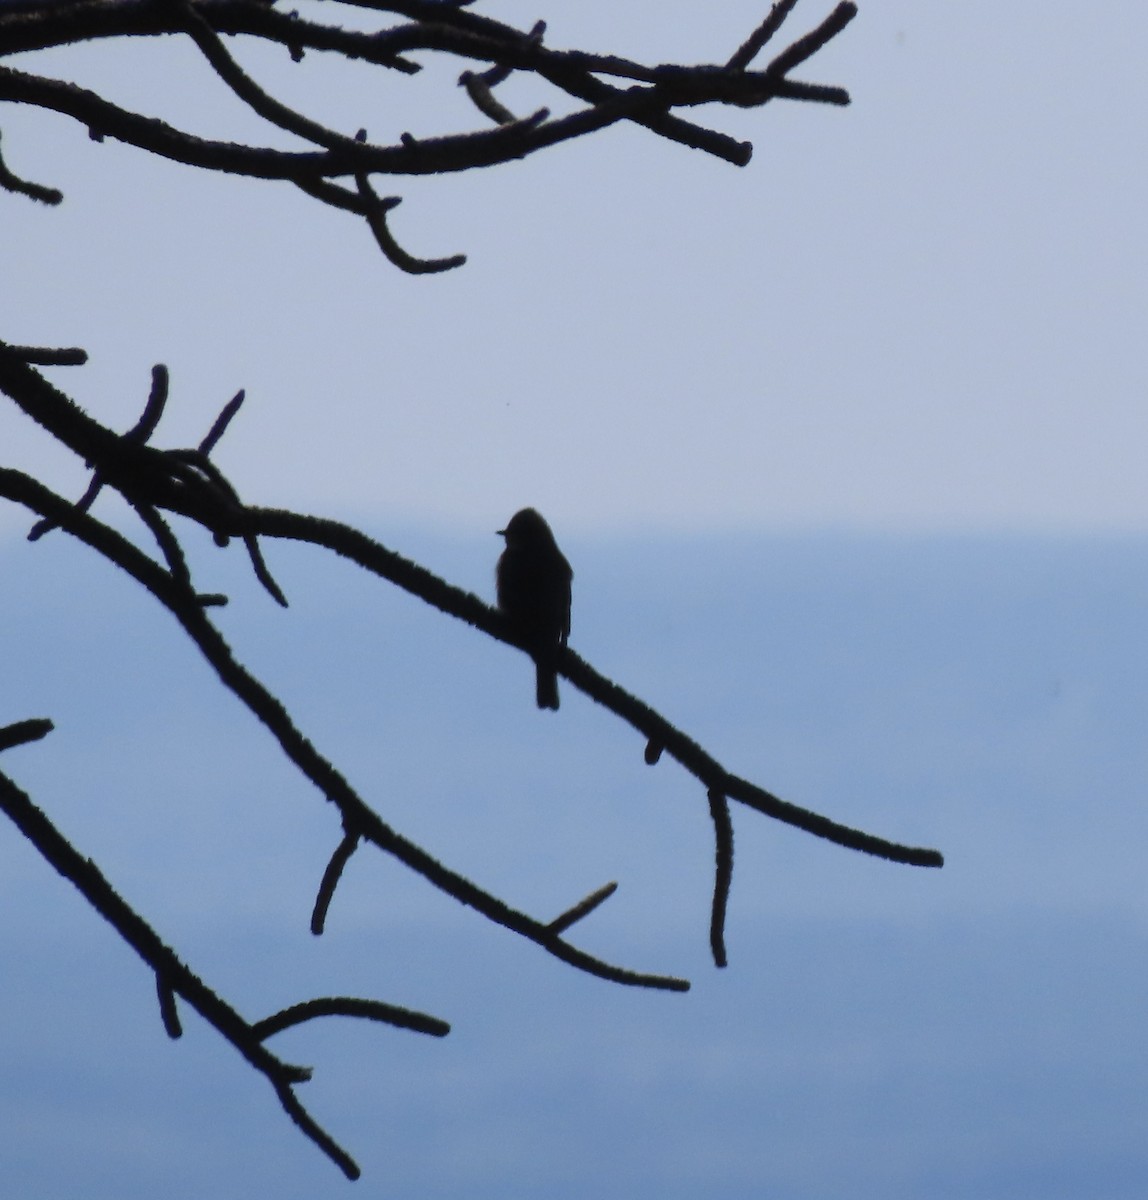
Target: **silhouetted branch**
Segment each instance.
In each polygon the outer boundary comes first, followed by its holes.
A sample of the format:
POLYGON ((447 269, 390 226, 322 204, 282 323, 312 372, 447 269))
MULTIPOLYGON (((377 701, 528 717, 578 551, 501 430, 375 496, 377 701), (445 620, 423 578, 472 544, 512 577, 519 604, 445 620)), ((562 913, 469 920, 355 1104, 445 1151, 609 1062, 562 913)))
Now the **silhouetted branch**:
MULTIPOLYGON (((170 527, 155 508, 135 499, 131 505, 142 521, 153 535, 166 562, 172 578, 178 585, 191 589, 192 585, 190 571, 182 548, 170 527)), ((86 507, 77 506, 77 511, 86 511, 86 507)))
POLYGON ((224 407, 209 431, 198 447, 198 453, 207 459, 229 426, 231 421, 238 412, 245 399, 245 392, 242 388, 224 407))
MULTIPOLYGON (((290 1065, 266 1050, 262 1043, 270 1031, 267 1022, 249 1024, 216 993, 206 986, 156 934, 149 924, 123 900, 92 861, 82 856, 19 787, 0 773, 0 808, 57 872, 74 884, 92 907, 103 916, 156 974, 158 999, 168 1036, 179 1037, 180 1027, 174 999, 178 995, 235 1047, 245 1060, 269 1080, 286 1112, 300 1129, 330 1157, 350 1179, 358 1178, 359 1170, 351 1157, 312 1119, 294 1095, 293 1086, 309 1078, 311 1069, 290 1065)), ((435 1019, 377 1002, 364 1001, 358 1015, 368 1015, 410 1028, 442 1035, 446 1030, 435 1019)), ((319 1000, 313 1016, 320 1015, 331 1002, 319 1000)), ((0 743, 13 737, 11 726, 0 732, 0 743)), ((283 1013, 268 1019, 272 1026, 283 1020, 283 1013)), ((76 518, 91 524, 91 517, 76 518)))
POLYGON ((677 978, 636 972, 610 964, 569 944, 544 923, 512 907, 443 864, 391 828, 368 806, 331 762, 298 730, 283 704, 237 662, 224 638, 207 618, 197 596, 120 534, 77 509, 22 472, 0 468, 0 494, 58 522, 59 527, 85 542, 138 581, 172 613, 215 670, 222 683, 240 699, 277 740, 287 757, 339 809, 345 827, 358 829, 364 839, 397 858, 438 888, 494 921, 531 940, 562 961, 601 978, 630 985, 678 991, 688 990, 688 982, 677 978))
POLYGON ((333 853, 321 880, 312 914, 310 926, 312 934, 319 936, 324 932, 326 919, 330 904, 345 867, 362 839, 357 832, 347 831, 333 853))
POLYGON ((347 1016, 375 1021, 438 1037, 446 1036, 450 1031, 450 1024, 427 1014, 378 1001, 347 997, 329 997, 309 1000, 292 1006, 253 1024, 252 1031, 262 1041, 286 1029, 320 1017, 331 1016, 347 1016))
POLYGON ((0 752, 41 739, 54 729, 53 723, 47 719, 29 719, 0 727, 0 752))
POLYGON ((733 869, 733 830, 727 801, 719 791, 711 790, 708 794, 709 808, 715 831, 715 878, 711 914, 710 937, 711 949, 715 965, 720 968, 728 966, 724 936, 725 919, 733 869))
MULTIPOLYGON (((117 486, 130 499, 157 507, 171 506, 221 535, 237 532, 251 545, 257 535, 290 538, 325 547, 411 592, 433 606, 509 644, 519 645, 503 616, 487 604, 341 523, 286 512, 241 506, 228 483, 205 457, 199 465, 210 476, 213 494, 227 493, 227 506, 188 504, 199 495, 177 488, 173 497, 162 471, 154 470, 152 459, 187 466, 194 452, 154 451, 130 473, 124 464, 125 443, 93 422, 73 441, 101 445, 117 464, 117 486), (222 529, 218 519, 225 514, 227 523, 222 529)), ((326 759, 296 730, 282 705, 237 664, 223 639, 182 590, 177 597, 156 588, 140 575, 141 567, 119 561, 174 612, 223 680, 269 728, 290 758, 340 809, 345 826, 401 859, 445 891, 586 970, 652 986, 678 986, 678 982, 637 976, 586 957, 555 938, 545 925, 515 911, 447 869, 385 825, 326 759)), ((769 816, 846 847, 907 864, 936 867, 944 862, 938 851, 898 844, 841 824, 787 802, 728 771, 695 742, 643 702, 603 676, 567 647, 555 657, 558 671, 583 692, 634 726, 645 737, 647 762, 651 745, 663 748, 698 779, 708 792, 737 800, 769 816)), ((0 386, 5 386, 5 365, 17 385, 35 383, 31 396, 15 396, 25 409, 52 427, 63 427, 81 411, 54 389, 42 387, 43 381, 26 363, 7 360, 0 345, 0 386)), ((30 505, 54 503, 54 498, 39 497, 30 505)), ((144 447, 130 445, 132 454, 145 454, 144 447)), ((85 538, 82 523, 71 530, 85 538)))
POLYGON ((85 364, 88 359, 87 352, 80 348, 59 348, 16 346, 7 346, 7 351, 14 357, 30 365, 51 366, 77 366, 85 364))
MULTIPOLYGON (((476 107, 485 115, 498 124, 511 124, 518 119, 495 98, 492 89, 506 80, 514 70, 511 66, 501 63, 483 72, 464 71, 459 78, 459 84, 464 87, 476 107)), ((545 21, 538 21, 527 36, 534 45, 540 45, 546 29, 545 21)))
MULTIPOLYGON (((385 257, 405 273, 428 274, 461 266, 465 255, 421 260, 398 245, 387 220, 401 198, 376 194, 371 176, 441 174, 510 162, 625 121, 738 166, 749 162, 753 146, 681 115, 701 104, 753 108, 777 99, 848 105, 845 90, 788 78, 856 16, 856 5, 840 2, 816 28, 791 42, 760 70, 749 69, 796 7, 797 0, 776 0, 768 15, 722 65, 643 64, 624 57, 547 47, 544 21, 525 32, 470 10, 468 0, 330 0, 399 19, 393 27, 363 31, 307 20, 263 0, 66 0, 35 6, 16 1, 0 5, 0 63, 9 55, 105 38, 176 35, 189 38, 233 96, 268 126, 303 143, 291 150, 200 137, 65 81, 0 64, 0 99, 58 113, 82 124, 96 142, 110 137, 172 161, 218 172, 288 182, 316 200, 364 220, 385 257), (411 54, 428 53, 480 65, 457 76, 473 104, 495 127, 374 144, 318 122, 264 89, 231 52, 238 34, 281 46, 296 64, 312 49, 408 76, 421 70, 411 54), (579 103, 575 110, 555 117, 549 104, 520 119, 493 92, 516 71, 579 103)), ((344 833, 321 878, 310 927, 320 934, 345 865, 363 841, 394 857, 444 892, 580 970, 622 984, 684 992, 687 981, 620 968, 572 946, 563 935, 613 894, 617 884, 606 884, 547 923, 520 911, 443 864, 385 823, 295 723, 283 703, 240 663, 204 610, 227 602, 224 595, 197 593, 185 551, 166 514, 181 515, 210 533, 221 548, 240 538, 260 583, 282 607, 288 602, 265 563, 259 537, 290 538, 333 551, 498 640, 525 650, 501 612, 346 525, 288 512, 247 506, 210 457, 244 399, 242 390, 226 405, 197 448, 161 450, 149 445, 169 399, 165 367, 154 367, 151 390, 138 422, 122 435, 99 424, 32 367, 85 362, 82 350, 0 346, 0 386, 23 412, 92 469, 91 481, 81 499, 72 505, 27 475, 0 467, 0 494, 39 515, 30 538, 60 527, 140 582, 174 617, 229 690, 259 719, 292 763, 337 809, 344 833), (146 551, 90 514, 105 486, 121 494, 150 536, 146 551)), ((300 1105, 295 1089, 311 1072, 276 1058, 261 1043, 271 1035, 317 1017, 343 1015, 383 1021, 440 1037, 450 1028, 436 1018, 380 1002, 338 997, 313 999, 249 1024, 195 976, 14 784, 0 774, 0 806, 56 869, 73 883, 154 971, 160 1014, 169 1037, 182 1034, 178 1001, 190 1004, 268 1079, 291 1120, 353 1179, 358 1166, 300 1105)), ((639 731, 651 766, 666 751, 704 786, 715 831, 715 879, 710 936, 715 964, 725 966, 724 921, 734 861, 729 799, 846 847, 920 867, 942 865, 938 851, 889 842, 793 805, 724 769, 711 755, 642 701, 607 679, 567 648, 555 662, 566 680, 639 731)), ((56 205, 62 193, 17 177, 0 156, 0 189, 56 205)), ((45 736, 52 724, 41 719, 0 728, 0 751, 45 736)))
POLYGON ((48 205, 59 205, 63 200, 63 193, 57 189, 51 188, 22 179, 13 173, 7 165, 0 150, 0 188, 13 193, 19 194, 48 205))
MULTIPOLYGON (((480 111, 496 123, 502 125, 513 124, 518 118, 494 96, 491 85, 486 75, 467 71, 460 75, 459 82, 466 90, 471 100, 480 111)), ((510 72, 505 70, 503 77, 510 72)))
POLYGON ((364 215, 380 249, 388 260, 404 272, 416 275, 438 273, 465 265, 466 256, 461 254, 439 259, 419 259, 411 255, 396 242, 387 225, 386 214, 400 203, 399 198, 391 197, 381 200, 374 192, 366 175, 360 174, 354 177, 359 195, 364 205, 364 215))
MULTIPOLYGON (((777 98, 840 105, 850 100, 843 89, 790 80, 787 75, 841 30, 856 12, 854 4, 842 3, 815 30, 796 40, 760 72, 747 69, 795 5, 793 0, 780 0, 763 23, 724 65, 645 65, 622 57, 553 49, 543 45, 544 21, 527 32, 440 0, 344 0, 352 6, 406 18, 405 24, 364 32, 302 19, 259 0, 105 0, 101 3, 62 2, 23 10, 0 8, 0 57, 79 41, 128 36, 187 35, 235 97, 266 123, 304 141, 309 149, 289 151, 204 138, 114 104, 96 92, 58 80, 0 65, 0 99, 36 106, 80 121, 98 141, 107 136, 186 165, 258 178, 288 180, 319 201, 366 218, 385 257, 404 271, 421 274, 460 265, 464 257, 422 260, 403 252, 387 228, 385 212, 362 182, 372 174, 439 174, 508 162, 623 121, 638 123, 656 134, 741 166, 750 161, 751 145, 685 119, 673 109, 711 103, 753 108, 777 98), (373 145, 321 124, 269 93, 240 65, 220 36, 240 34, 279 44, 298 62, 306 49, 320 50, 404 74, 416 73, 420 66, 406 55, 421 51, 489 64, 483 71, 464 70, 458 79, 477 107, 496 127, 416 140, 405 135, 392 145, 373 145), (589 106, 551 120, 549 105, 519 120, 491 91, 514 71, 530 74, 589 106), (345 176, 356 181, 358 197, 332 181, 345 176)), ((60 193, 18 179, 0 162, 0 186, 55 204, 60 193)))
POLYGON ((776 0, 770 12, 762 23, 738 49, 728 61, 727 65, 730 69, 745 70, 749 64, 772 38, 786 18, 796 5, 799 0, 776 0))
MULTIPOLYGON (((283 608, 289 604, 266 565, 254 531, 244 527, 243 506, 236 490, 208 457, 242 403, 243 392, 229 400, 198 449, 154 451, 145 444, 157 426, 168 398, 168 375, 162 363, 154 368, 152 388, 140 419, 127 434, 119 435, 99 424, 34 370, 19 349, 0 342, 0 387, 30 416, 94 468, 90 485, 73 510, 87 513, 105 483, 114 486, 139 514, 158 541, 171 570, 187 582, 188 577, 181 550, 155 510, 161 507, 191 517, 211 530, 218 545, 224 546, 234 533, 242 538, 258 581, 283 608)), ((59 525, 54 519, 45 519, 35 524, 28 535, 33 542, 59 525)), ((224 597, 204 596, 200 602, 211 606, 226 602, 224 597)))
MULTIPOLYGON (((149 502, 182 513, 217 533, 226 532, 293 539, 324 547, 385 578, 441 610, 506 643, 518 645, 500 613, 472 594, 451 586, 437 576, 343 523, 279 510, 216 504, 214 496, 172 486, 150 459, 132 459, 134 470, 129 472, 127 451, 113 434, 95 422, 24 363, 6 355, 0 343, 0 385, 28 412, 89 460, 105 456, 116 463, 117 486, 127 494, 147 488, 149 502)), ((846 826, 787 802, 727 770, 703 748, 642 701, 600 674, 568 647, 555 657, 559 673, 591 698, 634 726, 649 742, 661 747, 697 778, 707 791, 714 790, 776 819, 843 846, 897 862, 926 867, 943 866, 943 857, 935 850, 903 845, 846 826)), ((167 463, 176 452, 146 452, 167 463)), ((143 448, 131 447, 131 455, 144 454, 143 448)))
POLYGON ((175 994, 170 984, 162 974, 156 973, 157 998, 160 1010, 161 1018, 166 1034, 173 1040, 179 1040, 182 1036, 183 1030, 179 1015, 175 994))
POLYGON ((844 29, 858 14, 857 4, 847 1, 838 4, 829 16, 815 29, 797 40, 769 64, 766 73, 782 77, 797 66, 806 61, 844 29))
POLYGON ((219 38, 190 0, 168 0, 182 9, 188 32, 214 70, 233 92, 259 116, 278 127, 318 146, 333 150, 343 149, 356 152, 355 140, 307 118, 269 95, 235 62, 219 38))
POLYGON ((123 436, 129 440, 143 444, 147 443, 158 426, 169 398, 170 378, 166 366, 157 363, 152 370, 152 386, 142 414, 136 424, 123 436))
MULTIPOLYGON (((727 770, 705 750, 648 705, 602 675, 568 647, 559 651, 555 660, 559 673, 585 694, 632 725, 647 738, 647 762, 651 743, 672 756, 705 786, 774 818, 840 845, 893 861, 921 867, 941 867, 944 859, 937 850, 907 846, 859 831, 787 802, 727 770)), ((473 594, 452 586, 422 567, 384 547, 357 530, 338 522, 279 510, 249 507, 245 515, 260 535, 286 538, 324 547, 403 588, 433 606, 510 645, 519 645, 499 612, 473 594)))
POLYGON ((555 919, 551 921, 548 927, 553 933, 561 933, 591 913, 597 908, 616 891, 618 886, 616 882, 610 882, 589 895, 555 919))

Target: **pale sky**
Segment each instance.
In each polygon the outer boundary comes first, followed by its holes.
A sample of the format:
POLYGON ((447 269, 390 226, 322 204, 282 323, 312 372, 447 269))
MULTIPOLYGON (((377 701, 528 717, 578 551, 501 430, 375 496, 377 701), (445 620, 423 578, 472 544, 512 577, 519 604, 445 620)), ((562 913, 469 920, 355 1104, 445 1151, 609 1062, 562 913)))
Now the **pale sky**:
MULTIPOLYGON (((756 144, 743 171, 626 127, 475 176, 380 182, 406 198, 391 227, 413 254, 470 254, 462 271, 411 279, 385 263, 362 225, 275 184, 220 178, 150 159, 50 115, 0 109, 5 159, 15 172, 66 192, 54 211, 0 192, 0 338, 88 348, 90 365, 50 373, 83 406, 118 429, 137 419, 156 360, 172 368, 172 400, 155 444, 194 444, 239 387, 249 399, 216 455, 246 500, 345 516, 489 598, 499 526, 526 502, 545 511, 576 568, 573 645, 742 774, 829 817, 945 852, 944 871, 915 871, 852 854, 739 810, 728 972, 711 969, 705 945, 713 848, 704 792, 669 762, 647 768, 640 739, 564 684, 558 717, 533 709, 528 662, 372 577, 297 545, 267 548, 293 606, 284 613, 251 582, 239 553, 187 538, 197 582, 233 595, 219 626, 374 807, 431 852, 533 912, 554 913, 610 878, 622 887, 582 931, 587 946, 642 968, 690 974, 689 997, 647 997, 583 979, 374 854, 355 856, 322 940, 305 932, 315 884, 340 833, 335 818, 139 588, 60 535, 23 545, 28 514, 0 508, 1 722, 45 714, 57 722, 50 740, 6 754, 2 765, 210 981, 253 1018, 309 994, 362 993, 429 1010, 456 1023, 445 1046, 335 1023, 284 1038, 283 1053, 318 1066, 306 1100, 364 1162, 368 1196, 629 1197, 932 1200, 1118 1200, 1145 1193, 1145 689, 1146 367, 1145 6, 865 0, 858 20, 799 75, 850 89, 848 110, 782 104, 712 115, 712 124, 756 144)), ((22 1196, 349 1196, 331 1165, 290 1128, 265 1086, 196 1018, 175 1047, 162 1034, 149 974, 13 829, 0 836, 0 940, 15 987, 0 988, 0 1027, 12 1030, 0 1088, 0 1183, 22 1196)), ((237 42, 232 49, 269 89, 294 88, 311 115, 381 140, 478 126, 450 68, 410 81, 307 57, 303 69, 237 42)), ((768 4, 479 3, 525 28, 544 15, 550 43, 666 61, 724 61, 768 4)), ((136 43, 44 56, 41 66, 214 137, 280 140, 249 118, 189 45, 136 43)), ((0 458, 79 496, 84 473, 0 403, 0 458)), ((520 112, 555 99, 531 80, 511 80, 501 97, 520 112)), ((803 0, 786 28, 792 38, 821 21, 832 0, 803 0)))
MULTIPOLYGON (((158 444, 196 441, 221 403, 245 386, 250 402, 218 453, 243 495, 259 503, 488 530, 523 503, 534 503, 567 530, 856 527, 881 529, 1144 530, 1148 525, 1143 449, 1148 433, 1142 326, 1148 298, 1148 187, 1143 161, 1148 85, 1141 58, 1148 21, 1143 5, 1116 1, 1097 11, 1038 3, 940 3, 874 2, 799 74, 851 90, 848 110, 776 103, 763 110, 696 114, 756 145, 751 165, 741 170, 631 128, 616 129, 474 177, 382 181, 407 199, 391 223, 401 243, 418 255, 470 254, 468 266, 444 276, 407 278, 381 259, 364 227, 279 185, 210 177, 108 142, 98 146, 62 117, 4 111, 4 151, 13 170, 66 192, 59 210, 0 194, 0 329, 8 340, 86 346, 92 363, 54 375, 88 410, 124 428, 144 401, 153 360, 173 368, 173 400, 158 444)), ((551 45, 617 50, 650 60, 722 60, 762 16, 762 7, 742 3, 660 6, 659 19, 600 1, 543 12, 519 3, 484 3, 482 11, 527 25, 545 14, 551 45)), ((89 46, 51 60, 125 104, 163 113, 216 136, 268 138, 187 45, 89 46)), ((329 72, 311 55, 309 112, 381 139, 475 123, 451 71, 378 82, 378 72, 329 72), (409 107, 445 97, 437 122, 409 107)), ((9 462, 41 463, 40 437, 0 410, 0 436, 9 462)), ((298 80, 300 69, 239 44, 235 52, 269 88, 298 80)), ((557 99, 530 81, 511 80, 503 99, 523 111, 557 99)), ((830 9, 804 0, 785 28, 796 37, 830 9)))

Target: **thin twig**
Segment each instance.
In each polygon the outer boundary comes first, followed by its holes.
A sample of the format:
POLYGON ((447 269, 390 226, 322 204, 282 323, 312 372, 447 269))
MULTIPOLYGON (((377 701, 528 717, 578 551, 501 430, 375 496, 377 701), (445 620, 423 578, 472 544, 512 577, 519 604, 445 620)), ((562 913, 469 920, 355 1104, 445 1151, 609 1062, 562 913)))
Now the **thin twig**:
POLYGON ((50 206, 59 205, 64 199, 62 191, 25 180, 14 174, 6 165, 2 152, 0 152, 0 188, 13 193, 22 195, 50 206))
POLYGON ((590 914, 596 909, 617 890, 618 884, 614 882, 610 882, 590 894, 549 923, 548 929, 556 933, 561 933, 590 914))
POLYGON ((451 1031, 449 1023, 427 1014, 383 1002, 349 997, 327 997, 313 999, 292 1006, 252 1024, 252 1031, 260 1040, 264 1040, 286 1029, 320 1017, 335 1016, 347 1016, 384 1023, 437 1037, 444 1037, 451 1031))
POLYGON ((727 800, 719 791, 711 790, 708 794, 709 809, 715 832, 715 877, 711 910, 710 943, 715 966, 722 968, 728 966, 724 934, 726 912, 732 879, 733 859, 733 830, 727 800))
POLYGON ((793 43, 770 63, 766 73, 773 76, 784 76, 795 67, 806 61, 844 29, 858 15, 857 5, 850 0, 842 0, 820 25, 793 43))
POLYGON ((208 433, 201 442, 198 448, 198 452, 205 457, 209 457, 229 426, 231 421, 238 412, 245 399, 245 392, 242 388, 223 408, 208 433))
POLYGON ((147 443, 160 422, 169 397, 170 381, 168 370, 164 364, 156 364, 153 368, 151 389, 143 411, 135 426, 122 436, 141 445, 147 443))
POLYGON ((313 909, 310 925, 311 932, 317 937, 323 934, 329 907, 344 869, 360 842, 360 835, 356 832, 347 831, 332 855, 322 877, 313 909))
POLYGON ((364 213, 369 227, 382 253, 394 265, 408 274, 417 275, 439 273, 459 267, 467 262, 465 253, 437 259, 419 259, 405 251, 395 240, 388 227, 386 214, 398 204, 396 197, 381 200, 374 192, 366 175, 360 174, 354 177, 359 195, 364 204, 364 213))
POLYGON ((157 972, 156 977, 157 997, 160 1009, 161 1019, 168 1037, 174 1040, 180 1039, 183 1032, 174 991, 163 975, 157 972))
POLYGON ((776 0, 766 18, 729 59, 727 65, 731 70, 745 70, 749 64, 771 39, 799 0, 776 0))

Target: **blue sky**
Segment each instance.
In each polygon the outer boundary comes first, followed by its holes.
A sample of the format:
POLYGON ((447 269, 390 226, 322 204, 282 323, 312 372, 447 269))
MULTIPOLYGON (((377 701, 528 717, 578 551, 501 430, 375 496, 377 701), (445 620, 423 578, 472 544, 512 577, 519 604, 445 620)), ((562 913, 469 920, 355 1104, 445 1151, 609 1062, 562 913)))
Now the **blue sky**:
MULTIPOLYGON (((11 716, 50 713, 59 727, 47 742, 5 755, 5 766, 209 981, 252 1017, 312 994, 368 994, 439 1014, 455 1026, 444 1042, 337 1021, 281 1037, 280 1049, 318 1069, 306 1099, 362 1160, 368 1194, 446 1196, 641 1196, 1134 1197, 1148 1184, 1145 1101, 1148 898, 1143 885, 1146 666, 1139 633, 1148 596, 1148 544, 1141 538, 748 535, 715 539, 566 540, 580 575, 578 647, 750 777, 830 816, 946 851, 943 871, 918 871, 855 855, 734 808, 737 847, 726 972, 709 964, 706 931, 711 845, 704 796, 673 764, 645 767, 638 738, 566 688, 556 720, 533 709, 528 664, 344 568, 316 571, 313 553, 276 544, 269 553, 294 606, 279 613, 219 551, 201 549, 202 579, 233 589, 223 627, 382 813, 445 860, 542 916, 612 878, 621 888, 579 935, 586 948, 640 968, 688 975, 695 986, 686 997, 634 992, 585 978, 446 900, 378 854, 353 859, 320 941, 305 932, 314 886, 338 832, 322 800, 292 774, 142 594, 60 540, 4 549, 4 678, 22 681, 11 716), (79 612, 58 590, 63 577, 87 599, 79 612)), ((0 1017, 12 1040, 0 1103, 0 1160, 20 1196, 95 1195, 339 1195, 350 1186, 286 1124, 267 1088, 194 1017, 181 1044, 163 1038, 149 975, 13 832, 0 838, 0 916, 9 971, 0 1017)), ((489 588, 491 546, 407 531, 396 540, 469 587, 489 588)))
MULTIPOLYGON (((455 1025, 445 1042, 340 1022, 283 1036, 283 1051, 317 1067, 306 1100, 365 1167, 356 1192, 286 1122, 266 1085, 194 1018, 179 1045, 163 1037, 150 976, 17 835, 0 827, 1 996, 0 1184, 21 1198, 173 1196, 714 1197, 1140 1200, 1148 1187, 1145 727, 1148 501, 1143 323, 1148 275, 1143 144, 1145 8, 1114 1, 1100 15, 1024 2, 917 5, 874 2, 803 74, 850 88, 852 108, 718 113, 714 122, 757 145, 744 172, 624 129, 474 178, 400 181, 394 232, 416 254, 470 253, 462 272, 410 280, 380 261, 363 229, 280 188, 193 175, 35 113, 0 111, 8 165, 67 194, 58 211, 0 193, 0 337, 88 347, 91 364, 52 376, 101 420, 124 429, 139 415, 154 360, 172 367, 174 393, 157 444, 192 444, 241 385, 250 399, 217 454, 245 498, 345 517, 463 586, 490 597, 497 528, 524 502, 544 510, 576 569, 573 646, 751 779, 836 819, 946 852, 940 873, 877 863, 736 810, 737 857, 725 973, 707 962, 711 835, 703 795, 671 764, 645 767, 637 738, 566 688, 556 720, 533 710, 528 664, 382 585, 298 547, 268 550, 293 606, 279 612, 228 553, 189 537, 203 585, 232 593, 220 626, 384 816, 448 862, 541 916, 613 878, 622 886, 579 936, 603 956, 694 980, 688 997, 627 992, 575 974, 367 853, 352 861, 323 940, 305 932, 314 888, 338 834, 325 803, 293 774, 142 592, 57 535, 28 547, 25 515, 0 508, 0 722, 47 714, 58 730, 2 764, 205 977, 253 1018, 310 994, 361 993, 432 1011, 455 1025)), ((646 59, 724 59, 764 12, 748 3, 644 9, 588 2, 554 14, 509 1, 482 9, 526 25, 546 15, 552 44, 614 49, 646 59)), ((43 56, 40 65, 213 136, 263 138, 187 46, 139 44, 43 56)), ((376 86, 308 57, 305 71, 236 47, 267 86, 297 88, 314 115, 384 139, 416 125, 412 96, 442 130, 471 122, 449 70, 376 86)), ((79 495, 84 474, 0 405, 0 458, 79 495)), ((513 79, 505 98, 526 110, 543 98, 513 79)), ((792 21, 804 30, 828 10, 803 0, 792 21)))

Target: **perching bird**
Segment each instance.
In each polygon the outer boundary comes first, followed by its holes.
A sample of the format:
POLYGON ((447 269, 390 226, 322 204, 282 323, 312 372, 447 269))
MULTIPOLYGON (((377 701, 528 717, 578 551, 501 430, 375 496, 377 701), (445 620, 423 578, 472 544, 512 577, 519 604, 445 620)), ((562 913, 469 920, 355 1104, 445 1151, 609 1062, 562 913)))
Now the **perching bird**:
POLYGON ((572 569, 558 547, 547 523, 534 508, 525 508, 515 514, 504 529, 497 532, 506 539, 506 547, 499 559, 495 576, 498 605, 536 664, 536 697, 538 708, 558 710, 559 704, 554 652, 566 644, 570 629, 572 569))

